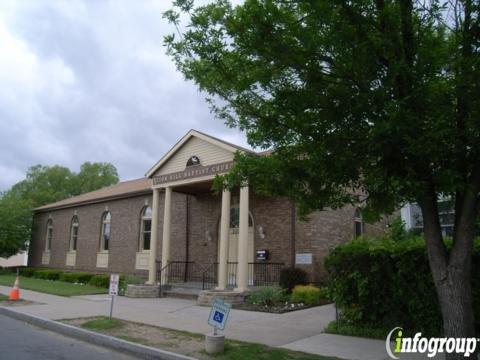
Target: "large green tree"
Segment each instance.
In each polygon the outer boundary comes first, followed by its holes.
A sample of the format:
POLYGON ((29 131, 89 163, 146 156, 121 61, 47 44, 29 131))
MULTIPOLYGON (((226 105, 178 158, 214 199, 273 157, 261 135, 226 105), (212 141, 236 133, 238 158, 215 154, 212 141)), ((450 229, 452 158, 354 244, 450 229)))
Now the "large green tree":
POLYGON ((6 192, 0 194, 0 257, 7 257, 13 255, 19 251, 25 249, 30 238, 32 223, 32 209, 44 205, 117 183, 119 180, 116 168, 111 163, 91 163, 87 162, 81 165, 80 172, 76 173, 63 166, 45 166, 37 165, 29 168, 25 179, 16 184, 6 192))
POLYGON ((232 6, 228 0, 217 0, 203 6, 195 6, 191 0, 177 0, 165 16, 177 27, 177 32, 165 38, 168 51, 185 77, 194 81, 208 96, 216 115, 228 123, 245 131, 251 146, 274 150, 269 157, 238 155, 235 170, 223 180, 230 185, 247 180, 261 193, 287 196, 297 203, 302 214, 323 208, 362 203, 370 215, 391 212, 405 202, 416 201, 422 210, 429 260, 443 316, 445 335, 455 337, 474 336, 471 282, 471 258, 475 219, 479 211, 480 171, 480 49, 479 2, 470 0, 447 1, 381 0, 301 0, 297 1, 247 0, 242 5, 232 6), (442 238, 437 205, 438 196, 450 196, 455 202, 454 246, 448 251, 442 238))

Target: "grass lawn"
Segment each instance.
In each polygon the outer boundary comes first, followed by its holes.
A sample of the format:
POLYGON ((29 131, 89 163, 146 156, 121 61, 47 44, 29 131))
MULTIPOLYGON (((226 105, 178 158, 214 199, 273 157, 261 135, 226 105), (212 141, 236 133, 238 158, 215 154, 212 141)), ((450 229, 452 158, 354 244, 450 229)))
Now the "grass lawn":
POLYGON ((200 334, 174 330, 138 323, 116 319, 111 320, 107 317, 98 317, 94 318, 85 318, 64 320, 64 322, 123 339, 129 341, 195 357, 202 360, 207 359, 230 360, 256 359, 267 360, 339 360, 335 358, 314 355, 283 349, 269 347, 265 345, 231 340, 225 340, 225 350, 224 354, 213 356, 206 353, 204 349, 204 335, 200 334))
POLYGON ((124 326, 124 322, 120 320, 114 318, 110 319, 106 317, 102 317, 94 320, 91 320, 83 324, 82 323, 82 327, 92 330, 97 331, 101 331, 113 329, 122 327, 124 326))
MULTIPOLYGON (((62 296, 91 295, 89 294, 103 294, 108 292, 108 289, 95 287, 88 285, 75 284, 66 282, 45 280, 33 278, 21 277, 20 280, 20 289, 26 289, 50 294, 62 296)), ((16 276, 14 275, 0 275, 0 285, 9 286, 13 286, 16 276)))
POLYGON ((8 296, 1 294, 0 295, 0 301, 6 301, 10 298, 8 296))

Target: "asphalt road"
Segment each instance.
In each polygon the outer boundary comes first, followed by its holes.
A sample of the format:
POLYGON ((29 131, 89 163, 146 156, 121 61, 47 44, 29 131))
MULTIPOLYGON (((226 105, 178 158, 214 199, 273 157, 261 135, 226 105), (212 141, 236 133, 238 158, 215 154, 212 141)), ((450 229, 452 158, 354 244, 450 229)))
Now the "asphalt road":
POLYGON ((122 360, 132 360, 137 358, 71 338, 4 316, 0 314, 0 360, 64 360, 105 360, 109 359, 122 360))

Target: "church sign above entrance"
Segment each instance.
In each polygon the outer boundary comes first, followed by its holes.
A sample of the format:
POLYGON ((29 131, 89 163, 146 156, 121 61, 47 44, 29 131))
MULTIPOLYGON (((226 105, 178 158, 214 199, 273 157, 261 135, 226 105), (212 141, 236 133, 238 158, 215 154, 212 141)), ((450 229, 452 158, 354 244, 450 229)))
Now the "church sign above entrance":
POLYGON ((155 176, 153 178, 153 184, 158 185, 171 182, 200 177, 218 174, 228 172, 234 163, 232 162, 227 162, 205 166, 199 165, 189 166, 183 171, 176 172, 168 174, 155 176))

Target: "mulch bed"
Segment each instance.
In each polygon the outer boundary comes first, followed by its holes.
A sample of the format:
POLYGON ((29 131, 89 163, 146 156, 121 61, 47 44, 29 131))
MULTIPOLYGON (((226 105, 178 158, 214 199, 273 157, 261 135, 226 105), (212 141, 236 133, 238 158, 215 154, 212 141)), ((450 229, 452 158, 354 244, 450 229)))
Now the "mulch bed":
POLYGON ((315 307, 325 305, 330 303, 327 301, 323 301, 317 305, 305 305, 301 306, 297 304, 293 307, 289 304, 281 306, 266 307, 261 305, 257 305, 245 303, 232 306, 234 309, 252 311, 271 313, 281 314, 315 307))

